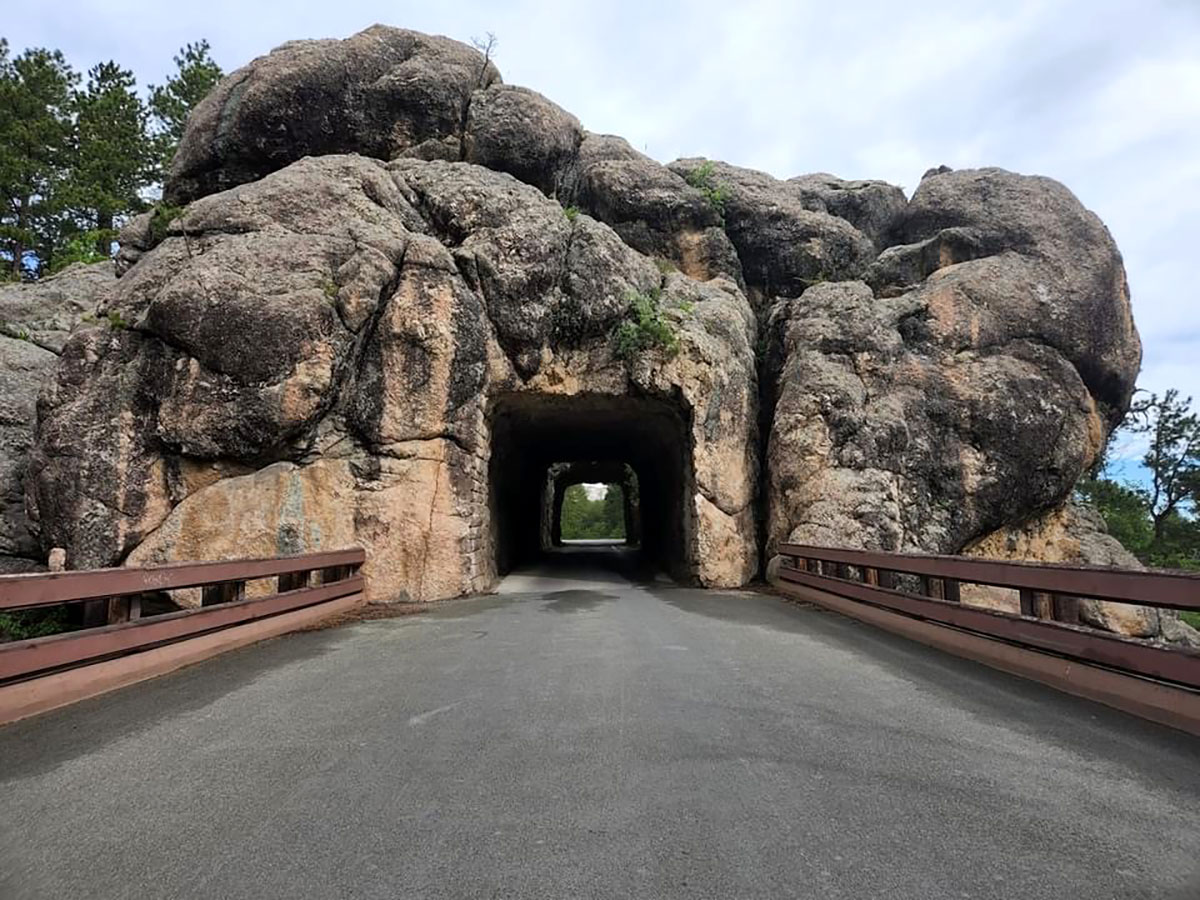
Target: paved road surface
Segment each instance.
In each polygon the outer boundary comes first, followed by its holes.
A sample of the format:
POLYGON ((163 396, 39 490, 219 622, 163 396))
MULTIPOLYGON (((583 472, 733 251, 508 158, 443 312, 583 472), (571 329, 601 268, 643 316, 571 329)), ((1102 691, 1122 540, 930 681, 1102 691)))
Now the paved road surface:
POLYGON ((750 593, 707 593, 655 584, 638 587, 611 576, 591 581, 560 568, 523 582, 532 591, 449 604, 427 614, 286 637, 0 731, 0 898, 51 898, 750 897, 875 898, 1132 898, 1192 900, 1200 896, 1200 742, 926 649, 825 612, 750 593))

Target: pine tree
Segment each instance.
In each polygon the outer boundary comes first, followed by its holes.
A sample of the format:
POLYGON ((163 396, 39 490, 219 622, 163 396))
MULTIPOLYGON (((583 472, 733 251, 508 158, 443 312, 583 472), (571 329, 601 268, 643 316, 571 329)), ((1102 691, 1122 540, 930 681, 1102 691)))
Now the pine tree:
POLYGON ((206 39, 195 43, 189 43, 173 58, 178 71, 161 86, 150 85, 149 107, 156 121, 155 149, 162 172, 166 172, 182 138, 188 117, 192 110, 213 88, 223 75, 221 68, 210 58, 210 46, 206 39))
POLYGON ((622 539, 626 538, 625 529, 625 506, 623 490, 619 484, 611 483, 606 486, 606 492, 603 499, 602 536, 614 539, 622 539))
POLYGON ((61 236, 62 224, 59 220, 60 195, 71 144, 71 97, 78 78, 58 51, 31 49, 10 61, 8 43, 0 37, 0 256, 10 277, 17 277, 40 272, 61 236))
POLYGON ((133 74, 112 61, 94 66, 89 72, 86 89, 75 97, 76 127, 75 144, 69 191, 70 202, 79 225, 95 231, 96 251, 108 255, 119 218, 142 211, 147 206, 141 192, 153 182, 157 172, 155 148, 147 133, 148 111, 137 94, 133 74))

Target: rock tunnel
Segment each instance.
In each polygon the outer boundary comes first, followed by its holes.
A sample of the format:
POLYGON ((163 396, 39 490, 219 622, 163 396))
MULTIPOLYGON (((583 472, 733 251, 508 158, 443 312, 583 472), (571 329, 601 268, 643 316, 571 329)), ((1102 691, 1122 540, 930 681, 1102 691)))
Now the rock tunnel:
POLYGON ((557 516, 565 489, 572 484, 595 482, 619 484, 626 499, 626 546, 639 552, 641 564, 686 581, 694 579, 695 569, 692 513, 689 501, 693 491, 692 452, 688 426, 681 411, 658 399, 590 394, 571 396, 512 394, 498 398, 490 407, 491 451, 488 476, 491 531, 497 573, 503 575, 517 567, 535 562, 557 543, 557 516))

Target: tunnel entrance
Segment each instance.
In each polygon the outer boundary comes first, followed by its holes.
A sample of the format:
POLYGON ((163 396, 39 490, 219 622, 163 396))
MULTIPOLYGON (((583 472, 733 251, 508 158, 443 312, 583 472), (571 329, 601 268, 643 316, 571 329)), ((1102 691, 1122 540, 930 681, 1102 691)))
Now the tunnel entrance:
POLYGON ((695 571, 693 551, 691 444, 684 416, 670 404, 659 400, 590 394, 572 396, 511 394, 495 399, 490 411, 491 451, 489 466, 489 503, 492 543, 499 576, 563 548, 562 508, 568 489, 577 484, 615 484, 621 491, 624 548, 637 553, 644 567, 660 570, 679 580, 691 581, 695 571))

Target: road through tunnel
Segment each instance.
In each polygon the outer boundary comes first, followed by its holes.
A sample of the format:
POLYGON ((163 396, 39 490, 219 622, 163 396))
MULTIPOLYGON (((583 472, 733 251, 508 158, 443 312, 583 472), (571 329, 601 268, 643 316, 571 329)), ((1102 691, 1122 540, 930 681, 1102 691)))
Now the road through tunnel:
POLYGON ((619 487, 624 507, 624 546, 638 553, 643 566, 660 570, 679 580, 691 581, 695 571, 690 502, 693 484, 689 430, 681 411, 661 400, 589 394, 571 396, 511 394, 498 399, 490 409, 491 453, 489 468, 489 500, 492 544, 499 576, 535 561, 561 544, 561 509, 565 490, 573 484, 602 483, 619 487))

